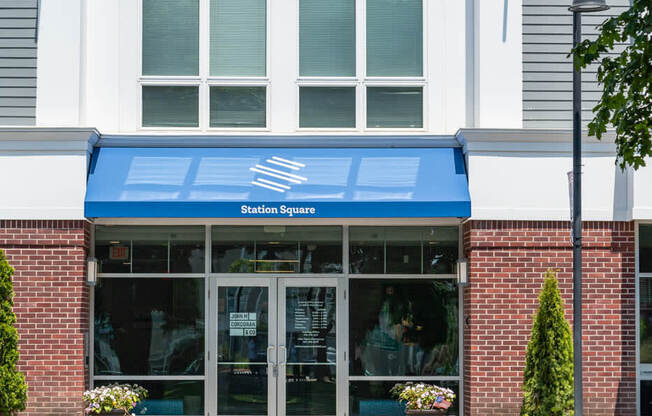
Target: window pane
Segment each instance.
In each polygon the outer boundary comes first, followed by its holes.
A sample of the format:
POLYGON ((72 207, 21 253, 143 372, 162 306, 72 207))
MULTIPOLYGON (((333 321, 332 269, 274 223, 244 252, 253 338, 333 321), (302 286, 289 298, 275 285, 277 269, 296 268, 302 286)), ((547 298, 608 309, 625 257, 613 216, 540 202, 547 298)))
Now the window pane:
POLYGON ((652 416, 652 380, 642 380, 641 383, 640 393, 641 405, 640 409, 641 411, 641 416, 652 416))
POLYGON ((639 268, 640 272, 645 273, 652 273, 652 225, 640 225, 639 234, 639 268))
POLYGON ((157 381, 131 380, 127 381, 121 380, 117 381, 98 380, 94 381, 97 386, 107 385, 115 383, 124 384, 137 384, 148 390, 148 398, 139 403, 131 412, 137 415, 188 415, 199 416, 204 414, 204 381, 200 380, 173 380, 157 381))
POLYGON ((423 273, 428 274, 454 274, 456 271, 456 263, 459 257, 459 227, 430 227, 423 230, 423 273))
POLYGON ((367 127, 372 128, 419 128, 423 127, 422 87, 367 87, 367 127))
POLYGON ((459 336, 458 313, 458 286, 451 280, 399 279, 351 279, 350 284, 350 308, 356 312, 350 317, 350 374, 363 376, 458 376, 458 352, 459 336))
POLYGON ((218 352, 217 361, 218 389, 217 393, 219 414, 236 415, 267 415, 267 361, 269 306, 269 292, 267 287, 239 286, 241 287, 218 287, 218 352))
POLYGON ((268 346, 268 321, 269 317, 268 304, 268 287, 263 287, 240 286, 238 287, 218 287, 218 365, 225 365, 221 363, 250 364, 267 366, 266 350, 268 346), (243 321, 252 323, 253 331, 252 335, 245 335, 244 327, 231 327, 235 318, 232 314, 244 315, 243 321))
MULTIPOLYGON (((403 381, 354 381, 349 383, 350 403, 350 416, 404 416, 404 406, 397 401, 390 392, 391 388, 398 383, 406 383, 403 381)), ((457 396, 455 401, 448 411, 447 415, 451 416, 459 414, 459 386, 458 382, 452 381, 422 381, 423 383, 432 384, 442 387, 452 389, 457 396)), ((414 382, 420 381, 415 379, 414 382)))
POLYGON ((241 128, 266 127, 266 87, 210 87, 210 127, 232 127, 241 128))
POLYGON ((187 278, 171 279, 147 278, 103 278, 95 289, 94 337, 95 375, 204 375, 204 280, 187 278))
POLYGON ((218 384, 217 388, 218 406, 218 415, 258 415, 262 416, 268 414, 268 382, 267 365, 235 364, 226 364, 218 366, 218 384))
POLYGON ((386 273, 395 274, 422 274, 422 253, 421 228, 385 228, 386 246, 386 273))
POLYGON ((288 349, 288 364, 285 369, 287 382, 286 413, 290 415, 335 415, 336 379, 336 357, 337 353, 336 326, 336 287, 286 287, 286 338, 288 349))
POLYGON ((143 0, 143 12, 142 71, 143 75, 198 75, 199 36, 199 0, 143 0))
POLYGON ((300 0, 300 76, 355 76, 355 0, 300 0))
POLYGON ((205 268, 205 256, 204 249, 205 235, 203 226, 96 226, 96 256, 99 261, 99 273, 203 273, 205 268))
POLYGON ((652 363, 652 278, 639 276, 640 318, 640 363, 652 363))
POLYGON ((342 273, 342 234, 341 227, 317 226, 244 226, 238 227, 226 226, 217 226, 212 228, 212 265, 214 273, 267 273, 271 272, 286 273, 342 273))
POLYGON ((356 115, 355 104, 355 88, 343 87, 300 87, 300 127, 327 128, 354 128, 356 115))
POLYGON ((266 0, 210 0, 210 76, 266 76, 266 0))
POLYGON ((423 70, 422 0, 367 0, 366 14, 367 30, 367 76, 422 76, 423 70))
POLYGON ((458 227, 350 227, 350 272, 356 274, 453 274, 458 256, 458 227))
POLYGON ((198 127, 198 87, 165 86, 142 86, 142 123, 143 127, 198 127))

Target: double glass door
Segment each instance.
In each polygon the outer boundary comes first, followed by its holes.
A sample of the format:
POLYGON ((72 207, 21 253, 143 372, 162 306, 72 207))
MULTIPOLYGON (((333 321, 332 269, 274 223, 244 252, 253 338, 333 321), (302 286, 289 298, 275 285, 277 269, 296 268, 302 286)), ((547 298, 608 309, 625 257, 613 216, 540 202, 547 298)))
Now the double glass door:
POLYGON ((211 296, 211 307, 216 325, 216 335, 212 340, 216 359, 208 359, 216 374, 216 395, 214 404, 218 415, 286 415, 307 416, 312 415, 329 416, 338 414, 339 397, 337 379, 343 356, 338 346, 343 298, 335 278, 229 278, 216 278, 214 286, 217 296, 211 296))

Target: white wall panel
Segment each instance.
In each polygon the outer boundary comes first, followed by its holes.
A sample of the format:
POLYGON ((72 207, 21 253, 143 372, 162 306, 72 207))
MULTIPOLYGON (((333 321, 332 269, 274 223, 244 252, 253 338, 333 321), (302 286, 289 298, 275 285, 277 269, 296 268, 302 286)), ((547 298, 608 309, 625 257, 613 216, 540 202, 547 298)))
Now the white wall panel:
POLYGON ((298 103, 297 82, 298 72, 298 1, 293 0, 279 1, 268 1, 268 20, 269 24, 268 35, 268 59, 269 65, 267 75, 270 79, 269 105, 270 113, 270 127, 273 132, 284 133, 296 131, 298 113, 297 109, 298 103))
POLYGON ((474 38, 475 50, 474 81, 475 87, 474 102, 474 110, 475 127, 490 128, 520 128, 522 123, 522 0, 474 0, 475 34, 474 38))
POLYGON ((0 152, 0 177, 13 179, 4 181, 3 192, 6 196, 0 205, 0 218, 5 219, 83 219, 83 204, 86 186, 86 170, 87 158, 85 153, 77 154, 67 154, 20 152, 0 152))
POLYGON ((42 126, 80 126, 80 96, 82 45, 82 0, 42 0, 41 5, 39 28, 37 62, 37 79, 36 124, 42 126))
MULTIPOLYGON (((467 154, 470 190, 472 205, 472 219, 517 220, 570 220, 569 190, 567 172, 572 171, 572 154, 570 133, 566 131, 534 130, 506 130, 502 131, 464 130, 459 136, 467 154)), ((632 196, 632 176, 629 171, 623 172, 615 164, 615 146, 606 139, 603 143, 585 137, 583 145, 582 170, 582 202, 583 220, 631 220, 632 196)), ((646 182, 652 184, 652 173, 646 182)))
POLYGON ((84 64, 85 68, 84 90, 85 96, 83 102, 82 120, 83 124, 92 126, 104 131, 108 130, 113 131, 119 129, 119 99, 120 95, 119 82, 119 74, 120 6, 120 2, 113 0, 94 0, 87 3, 86 43, 84 64))
POLYGON ((646 167, 639 168, 636 172, 633 173, 633 218, 640 220, 652 220, 652 159, 648 158, 646 167))

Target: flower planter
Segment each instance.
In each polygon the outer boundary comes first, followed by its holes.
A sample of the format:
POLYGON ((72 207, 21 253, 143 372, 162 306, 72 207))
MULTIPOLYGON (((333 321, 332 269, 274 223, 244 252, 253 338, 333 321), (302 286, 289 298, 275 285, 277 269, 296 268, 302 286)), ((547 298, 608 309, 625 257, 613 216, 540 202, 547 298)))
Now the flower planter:
POLYGON ((415 409, 406 409, 405 411, 405 415, 408 416, 437 416, 444 415, 447 413, 448 409, 429 409, 425 410, 415 409))
POLYGON ((124 416, 125 414, 123 410, 115 409, 109 412, 93 413, 85 413, 89 416, 124 416))

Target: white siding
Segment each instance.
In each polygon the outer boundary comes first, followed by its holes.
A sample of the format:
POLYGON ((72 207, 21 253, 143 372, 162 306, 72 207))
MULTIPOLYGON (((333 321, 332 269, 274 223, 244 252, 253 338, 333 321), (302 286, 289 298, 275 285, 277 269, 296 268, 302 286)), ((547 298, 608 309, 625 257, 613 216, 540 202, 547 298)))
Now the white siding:
MULTIPOLYGON (((523 0, 523 126, 527 128, 572 128, 572 70, 571 59, 567 56, 572 46, 572 15, 568 8, 569 0, 523 0)), ((601 89, 596 80, 596 65, 584 70, 582 75, 583 99, 583 119, 586 124, 592 117, 592 110, 601 94, 601 89)), ((595 27, 608 17, 620 14, 629 6, 631 0, 607 0, 612 9, 604 12, 583 14, 582 19, 583 38, 595 38, 597 32, 595 27)))
POLYGON ((35 125, 36 79, 36 43, 35 39, 37 15, 37 0, 0 0, 0 125, 35 125))

